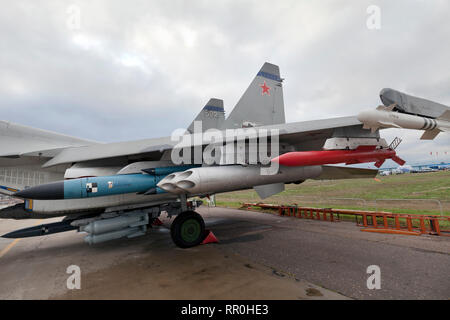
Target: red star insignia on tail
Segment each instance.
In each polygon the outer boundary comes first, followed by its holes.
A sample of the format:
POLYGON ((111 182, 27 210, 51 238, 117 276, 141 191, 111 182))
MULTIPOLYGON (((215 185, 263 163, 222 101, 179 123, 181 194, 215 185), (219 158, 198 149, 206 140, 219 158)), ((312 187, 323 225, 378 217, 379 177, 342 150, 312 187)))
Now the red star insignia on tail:
POLYGON ((262 95, 266 94, 270 96, 270 87, 267 86, 265 80, 263 85, 260 85, 260 86, 262 89, 262 93, 261 93, 262 95))

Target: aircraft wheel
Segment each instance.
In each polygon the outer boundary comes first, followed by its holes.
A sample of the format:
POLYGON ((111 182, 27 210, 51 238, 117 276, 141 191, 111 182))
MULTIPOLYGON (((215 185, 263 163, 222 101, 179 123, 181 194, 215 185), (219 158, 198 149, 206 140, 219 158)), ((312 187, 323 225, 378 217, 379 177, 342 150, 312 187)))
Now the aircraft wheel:
POLYGON ((174 243, 179 247, 183 248, 187 248, 199 245, 203 241, 205 237, 205 226, 203 218, 197 213, 193 211, 186 211, 181 213, 176 217, 171 226, 171 236, 174 243))

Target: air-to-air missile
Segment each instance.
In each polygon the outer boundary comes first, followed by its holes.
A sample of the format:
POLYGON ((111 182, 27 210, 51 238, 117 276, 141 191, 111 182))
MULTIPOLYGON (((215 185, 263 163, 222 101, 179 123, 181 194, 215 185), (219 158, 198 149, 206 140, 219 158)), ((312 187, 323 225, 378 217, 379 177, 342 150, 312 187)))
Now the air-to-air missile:
POLYGON ((210 194, 234 190, 251 188, 256 186, 286 182, 292 182, 301 181, 319 176, 322 171, 322 166, 296 167, 284 167, 280 166, 278 171, 274 174, 261 174, 261 166, 252 166, 231 165, 227 166, 218 166, 195 168, 189 169, 183 172, 177 172, 167 176, 156 185, 162 189, 169 192, 182 193, 193 195, 210 194))
POLYGON ((375 162, 375 166, 379 168, 384 163, 386 159, 391 159, 400 165, 406 164, 404 163, 406 162, 397 156, 395 150, 390 148, 380 149, 376 149, 376 146, 361 146, 353 150, 330 150, 312 151, 290 152, 283 154, 278 157, 273 159, 272 161, 284 166, 306 166, 332 164, 344 163, 349 164, 365 163, 370 162, 375 162))
POLYGON ((131 238, 145 234, 150 221, 148 212, 141 210, 137 210, 113 217, 103 216, 98 217, 75 219, 35 226, 14 231, 1 236, 7 238, 21 238, 47 235, 74 230, 88 233, 84 240, 90 244, 98 243, 120 238, 125 237, 131 238))
POLYGON ((363 123, 363 127, 375 131, 380 128, 399 128, 425 130, 421 138, 425 140, 432 140, 441 132, 450 132, 450 109, 443 105, 424 99, 412 96, 390 89, 383 89, 379 95, 384 104, 373 110, 364 111, 358 114, 357 119, 363 123))
POLYGON ((49 223, 22 229, 18 230, 2 235, 3 238, 22 238, 38 236, 46 235, 63 232, 77 229, 78 227, 70 225, 70 221, 60 221, 62 222, 49 223))
POLYGON ((79 232, 86 232, 89 234, 85 237, 85 241, 91 244, 103 242, 124 237, 131 238, 145 234, 149 220, 148 213, 139 211, 131 214, 126 214, 113 218, 97 220, 91 222, 83 226, 80 226, 79 232))
POLYGON ((92 177, 64 180, 36 186, 25 189, 15 193, 14 196, 26 199, 48 200, 67 199, 73 199, 106 196, 129 193, 156 194, 166 192, 157 187, 157 183, 167 175, 173 172, 185 170, 194 166, 175 166, 171 167, 144 169, 144 173, 124 174, 120 174, 109 176, 92 177))

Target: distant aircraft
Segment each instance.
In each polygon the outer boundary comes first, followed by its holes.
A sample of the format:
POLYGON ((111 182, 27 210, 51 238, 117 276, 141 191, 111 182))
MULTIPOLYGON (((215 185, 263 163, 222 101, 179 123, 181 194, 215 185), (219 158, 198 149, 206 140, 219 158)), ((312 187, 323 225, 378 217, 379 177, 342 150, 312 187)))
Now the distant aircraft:
MULTIPOLYGON (((285 123, 282 80, 278 66, 266 62, 226 119, 222 100, 212 99, 205 105, 194 121, 179 138, 187 140, 183 143, 170 137, 113 143, 99 143, 3 121, 0 121, 0 193, 25 200, 23 202, 0 210, 0 218, 26 219, 64 217, 62 221, 14 231, 3 236, 9 238, 18 238, 44 235, 71 230, 86 232, 86 243, 96 243, 124 237, 142 236, 162 212, 176 217, 171 226, 171 237, 177 246, 185 248, 200 244, 206 236, 204 221, 195 209, 200 203, 196 197, 208 197, 218 193, 253 188, 262 199, 283 191, 286 183, 300 183, 308 179, 338 179, 374 177, 378 170, 331 166, 340 163, 351 164, 373 162, 379 167, 389 158, 401 165, 405 162, 395 154, 396 143, 389 145, 380 136, 378 128, 387 127, 384 123, 361 122, 355 117, 344 117, 302 122, 285 123), (226 137, 226 141, 214 142, 203 137, 210 133, 226 137), (211 164, 203 158, 212 145, 213 152, 209 153, 217 160, 211 164), (174 161, 174 155, 178 149, 180 156, 191 161, 174 161), (233 163, 223 160, 233 154, 233 163), (269 134, 255 137, 254 132, 269 134), (200 162, 196 158, 198 149, 201 154, 200 162), (255 141, 259 154, 252 148, 255 141), (268 161, 263 161, 264 148, 268 161), (277 169, 268 175, 269 168, 277 169), (196 131, 198 122, 202 128, 196 131)), ((442 129, 436 121, 430 126, 442 129)), ((403 114, 401 110, 387 112, 403 114)))
POLYGON ((413 167, 410 165, 403 165, 405 166, 400 166, 395 170, 397 170, 401 173, 408 173, 413 171, 413 167))

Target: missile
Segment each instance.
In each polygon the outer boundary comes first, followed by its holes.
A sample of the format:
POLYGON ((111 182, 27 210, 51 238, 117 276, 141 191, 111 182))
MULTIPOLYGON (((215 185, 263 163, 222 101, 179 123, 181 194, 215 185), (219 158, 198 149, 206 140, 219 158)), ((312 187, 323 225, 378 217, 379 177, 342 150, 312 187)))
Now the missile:
POLYGON ((336 164, 340 163, 351 164, 374 162, 376 167, 380 167, 384 163, 386 159, 391 159, 400 165, 405 164, 405 161, 399 158, 396 154, 395 150, 391 149, 376 149, 376 146, 360 146, 354 150, 334 150, 312 151, 290 152, 283 154, 278 157, 270 160, 284 166, 306 166, 332 164, 336 164))
POLYGON ((142 211, 129 214, 125 214, 117 217, 97 220, 91 222, 84 226, 79 227, 81 232, 86 232, 89 234, 83 239, 90 244, 99 243, 124 237, 131 238, 146 234, 147 226, 149 223, 149 218, 147 213, 142 211))
POLYGON ((96 220, 91 222, 84 226, 80 227, 80 231, 86 232, 90 234, 98 234, 107 233, 113 231, 124 229, 128 227, 136 227, 142 225, 146 225, 149 223, 148 214, 146 213, 137 214, 129 215, 126 214, 118 217, 105 219, 96 220))
POLYGON ((77 229, 78 227, 71 225, 71 221, 66 220, 66 221, 57 222, 53 223, 39 225, 14 231, 6 234, 1 237, 6 238, 22 238, 38 236, 47 235, 57 233, 64 232, 77 229))
POLYGON ((133 228, 127 228, 110 232, 109 233, 97 234, 90 234, 88 235, 84 238, 85 242, 89 243, 90 244, 94 244, 108 241, 125 237, 131 238, 139 236, 144 235, 146 231, 145 227, 135 227, 133 228))
POLYGON ((316 177, 320 175, 322 171, 322 166, 298 167, 279 167, 279 170, 274 174, 269 174, 265 175, 261 174, 261 166, 252 166, 230 165, 228 166, 217 166, 194 168, 176 174, 176 177, 167 177, 161 180, 157 186, 169 192, 182 193, 193 195, 213 194, 214 193, 251 188, 255 186, 285 182, 291 182, 304 180, 316 177))
POLYGON ((6 238, 20 238, 42 236, 74 230, 88 233, 84 240, 90 244, 102 242, 123 237, 129 238, 145 234, 149 223, 149 217, 147 212, 142 210, 137 210, 109 218, 105 218, 101 216, 84 215, 82 219, 67 219, 60 222, 39 225, 14 231, 6 234, 1 237, 6 238))
POLYGON ((441 116, 435 119, 421 116, 402 113, 393 111, 395 104, 388 107, 382 106, 377 107, 376 110, 363 111, 357 115, 358 120, 363 123, 363 128, 372 130, 373 132, 380 128, 399 128, 421 130, 426 130, 422 136, 421 139, 426 140, 432 140, 441 132, 450 132, 450 110, 448 110, 441 116))
POLYGON ((105 196, 128 193, 134 193, 145 192, 151 188, 155 188, 156 184, 162 177, 158 176, 143 174, 131 174, 127 175, 119 175, 99 177, 93 177, 74 179, 54 182, 40 185, 21 190, 12 196, 28 199, 50 200, 65 199, 72 199, 94 197, 105 196))
POLYGON ((146 174, 142 173, 130 174, 123 174, 110 176, 92 177, 64 180, 36 186, 22 190, 13 194, 13 196, 26 199, 52 200, 63 199, 74 199, 105 196, 130 193, 155 194, 161 193, 164 191, 156 187, 157 183, 164 178, 167 173, 176 170, 185 170, 187 166, 182 166, 177 169, 174 169, 178 167, 162 168, 158 170, 153 169, 156 174, 146 174))

